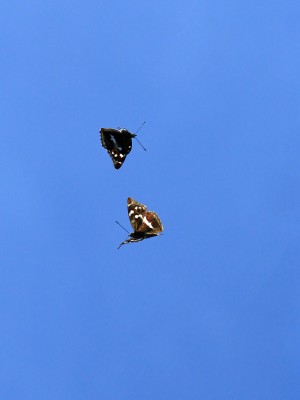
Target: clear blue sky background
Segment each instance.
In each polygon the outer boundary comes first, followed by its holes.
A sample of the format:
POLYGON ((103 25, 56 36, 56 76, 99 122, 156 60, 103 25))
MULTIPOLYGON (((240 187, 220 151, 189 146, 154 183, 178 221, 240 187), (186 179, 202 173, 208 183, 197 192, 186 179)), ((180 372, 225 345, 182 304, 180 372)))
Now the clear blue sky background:
POLYGON ((1 135, 0 308, 0 398, 7 400, 133 400, 222 399, 235 400, 300 399, 300 224, 300 4, 296 1, 198 1, 10 1, 1 3, 1 135), (130 230, 126 204, 129 195, 158 213, 165 227, 164 236, 115 249, 127 236, 115 223, 116 219, 130 230), (134 140, 132 152, 120 171, 114 170, 111 160, 99 142, 99 128, 123 126, 134 132, 145 119, 147 125, 138 133, 147 153, 134 140))

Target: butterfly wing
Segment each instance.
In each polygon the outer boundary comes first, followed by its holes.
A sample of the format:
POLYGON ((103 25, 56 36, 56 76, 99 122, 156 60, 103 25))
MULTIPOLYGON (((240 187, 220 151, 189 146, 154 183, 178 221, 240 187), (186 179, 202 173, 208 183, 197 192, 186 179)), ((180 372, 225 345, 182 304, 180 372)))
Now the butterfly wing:
POLYGON ((128 198, 128 213, 131 224, 135 232, 145 233, 145 235, 150 234, 156 235, 163 231, 163 226, 160 219, 156 213, 152 211, 147 211, 147 207, 142 204, 137 202, 131 198, 128 198))
POLYGON ((143 232, 147 235, 157 235, 163 231, 163 226, 160 219, 156 213, 151 211, 148 212, 143 215, 143 219, 137 230, 139 232, 143 232))
POLYGON ((147 207, 131 198, 128 198, 128 213, 131 224, 134 232, 129 235, 130 237, 121 243, 118 248, 119 249, 122 245, 134 242, 142 241, 142 240, 157 236, 163 231, 163 226, 160 219, 156 213, 152 211, 147 211, 147 207))
POLYGON ((125 161, 126 157, 130 152, 132 148, 132 137, 135 137, 135 135, 125 129, 101 128, 100 133, 100 138, 102 146, 107 150, 109 154, 112 159, 115 169, 119 169, 125 161))
POLYGON ((140 226, 143 222, 143 216, 146 212, 147 210, 146 206, 140 203, 131 198, 128 198, 128 214, 130 222, 135 233, 136 232, 138 231, 140 226))

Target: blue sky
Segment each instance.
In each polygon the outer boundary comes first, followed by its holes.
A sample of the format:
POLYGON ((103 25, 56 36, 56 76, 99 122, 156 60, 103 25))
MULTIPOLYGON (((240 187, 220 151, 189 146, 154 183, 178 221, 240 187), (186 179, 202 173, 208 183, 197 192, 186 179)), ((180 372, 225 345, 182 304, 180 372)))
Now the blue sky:
POLYGON ((300 116, 300 4, 295 1, 122 1, 92 1, 11 1, 1 3, 1 123, 2 136, 0 202, 1 223, 0 282, 0 397, 4 399, 73 400, 176 399, 299 400, 300 340, 300 252, 299 248, 300 186, 299 135, 300 116), (165 227, 164 236, 115 249, 127 236, 115 223, 116 219, 130 230, 126 204, 129 195, 158 213, 165 227), (143 121, 147 122, 138 135, 147 153, 134 140, 133 149, 120 170, 115 170, 107 153, 99 144, 100 127, 124 127, 134 132, 143 121))

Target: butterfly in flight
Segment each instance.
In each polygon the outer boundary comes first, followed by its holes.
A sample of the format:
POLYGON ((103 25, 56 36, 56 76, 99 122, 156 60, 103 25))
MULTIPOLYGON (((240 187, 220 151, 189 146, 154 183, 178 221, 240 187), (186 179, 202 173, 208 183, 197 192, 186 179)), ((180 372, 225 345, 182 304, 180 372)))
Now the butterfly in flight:
MULTIPOLYGON (((161 234, 163 230, 163 226, 158 216, 155 212, 151 211, 147 211, 147 207, 144 205, 139 203, 132 198, 128 198, 127 205, 128 203, 128 216, 134 232, 129 233, 129 238, 124 241, 119 245, 118 249, 123 245, 129 243, 136 242, 153 237, 157 236, 161 234)), ((119 225, 121 224, 116 221, 119 225)))
MULTIPOLYGON (((100 138, 102 146, 107 150, 109 154, 112 159, 115 169, 119 169, 125 161, 126 157, 130 152, 132 148, 132 138, 136 138, 136 134, 131 133, 129 130, 121 128, 117 129, 111 128, 100 128, 100 138)), ((138 130, 143 126, 144 122, 138 130)), ((145 151, 146 149, 141 145, 145 151)))

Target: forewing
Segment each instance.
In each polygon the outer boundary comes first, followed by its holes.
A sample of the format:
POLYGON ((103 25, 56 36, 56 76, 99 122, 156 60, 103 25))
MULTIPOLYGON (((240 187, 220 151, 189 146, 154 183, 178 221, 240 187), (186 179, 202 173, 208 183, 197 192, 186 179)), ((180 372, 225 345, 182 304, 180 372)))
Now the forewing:
POLYGON ((138 202, 131 198, 128 198, 128 214, 130 222, 134 231, 135 232, 139 231, 140 227, 143 223, 143 217, 146 213, 147 209, 146 206, 138 202))

